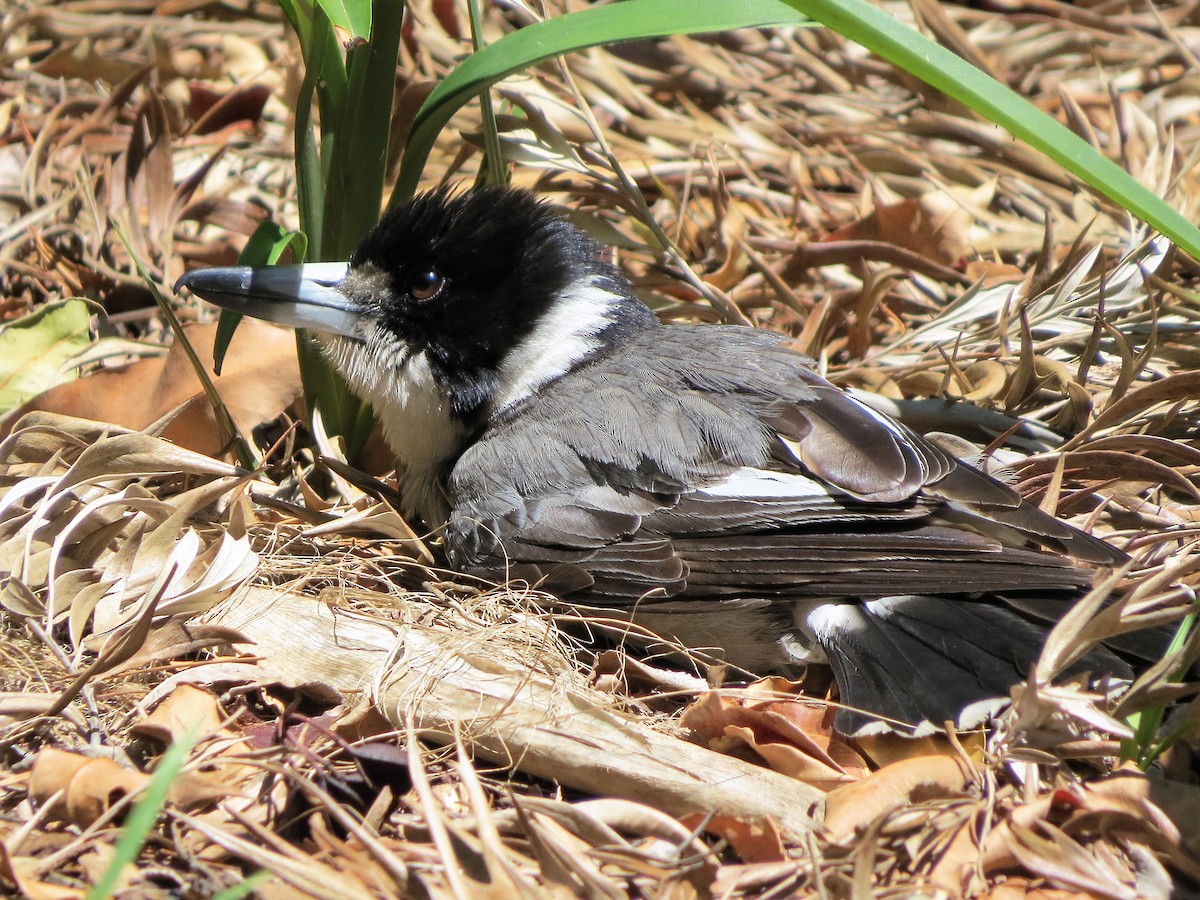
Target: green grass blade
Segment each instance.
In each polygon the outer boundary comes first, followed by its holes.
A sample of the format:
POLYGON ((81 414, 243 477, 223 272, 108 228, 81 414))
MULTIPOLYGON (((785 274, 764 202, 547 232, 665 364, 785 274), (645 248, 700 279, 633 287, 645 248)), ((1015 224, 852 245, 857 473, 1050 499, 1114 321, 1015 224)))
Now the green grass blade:
MULTIPOLYGON (((280 0, 281 7, 301 42, 306 72, 299 92, 296 111, 295 153, 301 228, 308 238, 307 254, 295 261, 343 259, 378 218, 386 159, 403 2, 377 0, 378 6, 371 11, 369 0, 338 0, 332 4, 307 0, 280 0), (362 30, 362 3, 366 4, 371 41, 354 45, 345 59, 334 25, 362 30), (312 112, 314 96, 320 112, 320 140, 312 112)), ((320 407, 328 433, 345 437, 349 457, 354 460, 369 435, 371 415, 319 351, 309 333, 297 331, 297 353, 306 401, 310 410, 320 407)))
POLYGON ((424 165, 439 132, 456 111, 476 95, 498 81, 533 64, 566 53, 605 44, 671 35, 726 31, 743 28, 806 24, 808 19, 780 0, 698 0, 684 5, 677 0, 628 0, 622 3, 597 6, 531 25, 509 34, 466 59, 435 88, 418 113, 406 147, 399 178, 391 198, 392 205, 413 195, 424 165))
MULTIPOLYGON (((1129 723, 1135 730, 1135 738, 1122 742, 1121 760, 1134 760, 1140 768, 1145 770, 1195 725, 1194 721, 1187 716, 1174 720, 1173 728, 1164 734, 1160 732, 1169 708, 1160 706, 1142 710, 1129 717, 1129 723)), ((1181 652, 1197 623, 1197 613, 1189 613, 1179 624, 1171 642, 1163 653, 1164 659, 1181 652)), ((1168 679, 1173 682, 1187 681, 1189 666, 1168 679)))
MULTIPOLYGON (((328 18, 318 11, 304 6, 300 0, 280 0, 280 5, 300 40, 305 59, 305 73, 297 96, 294 144, 299 214, 301 230, 308 236, 310 257, 322 261, 326 184, 325 167, 328 163, 319 150, 313 114, 313 100, 319 91, 322 110, 328 107, 339 109, 337 98, 344 97, 346 76, 344 66, 328 18)), ((323 121, 322 144, 327 143, 323 121)))
POLYGON ((211 900, 240 900, 244 897, 250 896, 273 877, 273 873, 266 870, 260 870, 248 876, 241 882, 224 889, 212 895, 211 900))
POLYGON ((333 148, 326 186, 325 234, 322 242, 323 260, 345 260, 379 218, 388 154, 401 29, 405 4, 396 0, 376 0, 371 39, 348 50, 346 64, 348 80, 347 102, 337 113, 341 120, 338 127, 338 140, 333 148))
POLYGON ((212 896, 211 900, 239 900, 254 893, 274 876, 268 870, 260 869, 252 875, 247 875, 244 881, 232 884, 224 890, 220 890, 212 896))
POLYGON ((162 757, 143 793, 132 809, 122 828, 113 856, 101 877, 89 888, 84 900, 105 900, 113 895, 123 869, 137 858, 166 802, 171 786, 179 774, 195 741, 194 727, 170 745, 162 757))
POLYGON ((312 21, 312 5, 310 0, 277 0, 281 9, 299 40, 302 54, 306 56, 311 45, 313 32, 312 21))
POLYGON ((368 39, 372 32, 372 3, 368 0, 316 0, 333 25, 349 33, 351 38, 368 39))
MULTIPOLYGON (((479 95, 481 106, 481 116, 484 140, 485 163, 480 172, 481 179, 489 184, 503 186, 508 181, 490 89, 484 89, 479 95)), ((468 0, 467 5, 470 23, 473 49, 477 53, 485 47, 480 0, 468 0)))
POLYGON ((822 23, 975 110, 1064 167, 1070 173, 1169 237, 1193 256, 1200 256, 1200 229, 1137 180, 1060 123, 951 52, 863 0, 785 0, 793 9, 822 23))

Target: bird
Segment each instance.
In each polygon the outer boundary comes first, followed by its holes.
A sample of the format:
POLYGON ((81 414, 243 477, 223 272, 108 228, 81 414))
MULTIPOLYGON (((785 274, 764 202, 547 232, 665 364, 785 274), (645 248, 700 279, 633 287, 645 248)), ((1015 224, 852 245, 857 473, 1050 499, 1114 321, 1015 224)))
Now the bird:
MULTIPOLYGON (((314 329, 324 352, 358 396, 372 405, 394 457, 404 515, 442 533, 445 558, 454 569, 500 582, 525 581, 567 603, 608 610, 750 673, 793 672, 818 663, 831 666, 840 704, 833 723, 842 734, 926 734, 950 724, 967 729, 988 721, 1036 662, 1050 627, 1104 573, 1127 562, 1125 552, 1039 509, 1011 488, 828 382, 788 336, 749 326, 662 323, 599 244, 571 224, 561 209, 520 188, 483 186, 467 190, 439 188, 391 207, 346 262, 193 270, 175 284, 221 307, 281 324, 314 329)), ((1096 677, 1131 678, 1130 663, 1101 644, 1076 665, 1096 677)))

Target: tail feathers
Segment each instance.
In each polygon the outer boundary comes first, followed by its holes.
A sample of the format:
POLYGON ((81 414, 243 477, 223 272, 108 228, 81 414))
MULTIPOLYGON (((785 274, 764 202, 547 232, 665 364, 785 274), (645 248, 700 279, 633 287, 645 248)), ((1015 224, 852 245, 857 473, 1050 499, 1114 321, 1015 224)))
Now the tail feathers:
MULTIPOLYGON (((1165 656, 1184 616, 1181 610, 1176 618, 1161 625, 1154 625, 1110 636, 1104 638, 1104 646, 1136 661, 1143 663, 1155 663, 1165 656)), ((1062 602, 1052 598, 1042 597, 1009 596, 1001 592, 997 595, 1023 615, 1044 625, 1047 631, 1055 625, 1063 613, 1062 602)))
MULTIPOLYGON (((1002 606, 933 596, 905 595, 862 603, 827 604, 811 607, 805 621, 828 657, 838 683, 842 703, 851 708, 839 711, 835 726, 846 734, 871 734, 894 729, 879 717, 906 723, 914 734, 932 733, 949 720, 962 729, 979 725, 1002 706, 1012 686, 1026 677, 1041 652, 1047 630, 1002 606)), ((1098 650, 1081 661, 1076 668, 1130 678, 1129 666, 1108 651, 1098 650)))

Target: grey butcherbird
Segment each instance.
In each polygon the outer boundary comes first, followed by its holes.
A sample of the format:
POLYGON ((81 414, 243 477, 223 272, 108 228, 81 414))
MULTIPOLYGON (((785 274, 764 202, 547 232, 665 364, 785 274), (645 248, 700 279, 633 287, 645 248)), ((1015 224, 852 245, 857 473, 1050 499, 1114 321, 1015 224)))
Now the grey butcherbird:
MULTIPOLYGON (((373 405, 396 457, 405 513, 444 529, 447 558, 458 569, 497 579, 520 577, 575 602, 636 611, 635 619, 754 671, 817 661, 831 664, 843 703, 876 716, 842 710, 836 724, 845 732, 873 730, 879 714, 925 730, 950 719, 964 726, 982 721, 1038 657, 1047 628, 1029 610, 1056 619, 1102 567, 1122 563, 1125 554, 1025 503, 1015 492, 832 386, 781 336, 745 327, 662 325, 594 242, 525 191, 483 187, 468 193, 433 192, 389 211, 346 264, 194 270, 177 283, 223 307, 282 324, 319 329, 325 351, 358 394, 373 405)), ((1130 675, 1124 661, 1101 648, 1082 663, 1097 674, 1130 675)))

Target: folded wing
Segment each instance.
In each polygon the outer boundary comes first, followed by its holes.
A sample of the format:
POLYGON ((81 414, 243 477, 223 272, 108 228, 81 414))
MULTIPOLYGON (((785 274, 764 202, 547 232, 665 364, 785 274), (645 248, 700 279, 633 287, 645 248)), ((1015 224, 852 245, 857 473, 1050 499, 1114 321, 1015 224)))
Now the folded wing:
MULTIPOLYGON (((1094 565, 1118 565, 1125 557, 1118 550, 1040 511, 1010 489, 858 402, 816 375, 780 339, 748 329, 674 328, 650 332, 654 348, 631 348, 641 368, 620 357, 604 360, 543 390, 526 409, 494 423, 456 467, 448 485, 453 506, 446 542, 453 565, 500 580, 523 579, 572 601, 627 611, 692 646, 717 646, 734 663, 757 670, 796 660, 829 659, 846 703, 908 723, 977 722, 993 699, 1025 675, 1040 649, 1046 630, 998 600, 998 595, 1035 596, 1061 611, 1094 578, 1094 565)), ((1119 660, 1105 652, 1084 660, 1087 666, 1125 673, 1119 660)), ((838 718, 843 731, 861 730, 868 719, 846 710, 838 718)))

